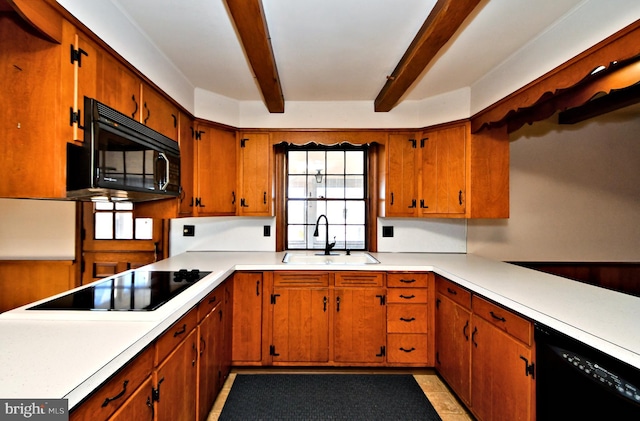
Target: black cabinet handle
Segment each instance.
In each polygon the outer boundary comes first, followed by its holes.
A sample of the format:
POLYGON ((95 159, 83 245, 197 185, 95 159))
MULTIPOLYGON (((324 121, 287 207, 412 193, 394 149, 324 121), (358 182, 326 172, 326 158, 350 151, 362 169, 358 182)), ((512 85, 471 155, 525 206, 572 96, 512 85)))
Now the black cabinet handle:
POLYGON ((492 317, 494 319, 501 322, 506 322, 506 319, 503 317, 497 315, 492 311, 490 311, 490 314, 492 317))
POLYGON ((460 190, 459 193, 459 204, 462 205, 462 190, 460 190))
POLYGON ((472 333, 472 337, 471 337, 473 345, 476 347, 478 346, 478 345, 475 340, 475 335, 476 335, 478 331, 477 327, 474 327, 474 329, 472 333))
POLYGON ((101 407, 106 407, 109 403, 118 399, 122 397, 126 392, 126 388, 128 384, 129 380, 125 380, 123 383, 123 387, 121 391, 115 396, 111 398, 107 397, 103 403, 102 403, 101 407))
POLYGON ((469 324, 469 320, 467 320, 465 326, 463 328, 463 334, 466 340, 468 341, 469 339, 468 332, 469 324))
POLYGON ((400 279, 399 282, 408 284, 413 283, 417 282, 416 281, 415 279, 400 279))
POLYGON ((327 304, 328 300, 326 296, 324 296, 323 299, 323 312, 326 312, 327 310, 327 304))
POLYGON ((451 288, 447 287, 447 292, 453 295, 457 295, 457 291, 451 288))
POLYGON ((414 351, 416 349, 413 347, 409 348, 411 349, 406 349, 402 347, 400 347, 399 350, 400 350, 407 353, 414 351))
POLYGON ((395 193, 391 192, 391 200, 390 205, 393 205, 394 203, 394 194, 395 193))
POLYGON ((403 295, 401 295, 398 297, 405 299, 411 299, 415 298, 415 295, 411 295, 407 296, 403 295))
POLYGON ((337 305, 336 310, 338 313, 340 310, 340 297, 336 297, 336 301, 337 305))
POLYGON ((235 205, 236 201, 236 196, 235 191, 232 191, 232 200, 231 204, 234 205, 235 205))
POLYGON ((417 320, 413 317, 409 318, 405 318, 401 317, 400 320, 404 322, 411 322, 417 320))
POLYGON ((136 94, 132 95, 132 99, 134 103, 135 107, 135 108, 131 115, 133 119, 134 118, 135 120, 135 116, 137 113, 139 108, 135 95, 136 94))
POLYGON ((147 105, 146 100, 144 103, 144 107, 147 111, 147 115, 145 119, 144 120, 144 124, 146 125, 148 120, 150 117, 150 110, 147 105))
POLYGON ((267 204, 266 192, 263 192, 263 204, 267 204))
POLYGON ((260 294, 260 281, 257 281, 256 284, 256 295, 259 296, 260 294))
POLYGON ((186 324, 183 324, 182 328, 180 330, 176 331, 175 331, 173 336, 176 337, 180 335, 185 333, 186 331, 186 324))

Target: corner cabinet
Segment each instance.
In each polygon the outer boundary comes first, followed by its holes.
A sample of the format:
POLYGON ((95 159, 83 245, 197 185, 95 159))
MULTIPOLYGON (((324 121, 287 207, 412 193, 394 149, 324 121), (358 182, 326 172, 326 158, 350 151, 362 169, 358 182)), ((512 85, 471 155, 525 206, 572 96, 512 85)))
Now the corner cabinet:
POLYGON ((266 132, 255 133, 250 131, 238 134, 238 150, 237 154, 239 161, 239 174, 238 178, 239 186, 239 202, 237 215, 242 216, 273 216, 273 198, 272 175, 274 166, 272 161, 274 156, 271 145, 270 134, 266 132))
POLYGON ((437 304, 436 367, 438 371, 478 420, 535 420, 535 369, 533 343, 533 327, 531 322, 499 306, 473 294, 458 285, 438 276, 437 283, 437 304))

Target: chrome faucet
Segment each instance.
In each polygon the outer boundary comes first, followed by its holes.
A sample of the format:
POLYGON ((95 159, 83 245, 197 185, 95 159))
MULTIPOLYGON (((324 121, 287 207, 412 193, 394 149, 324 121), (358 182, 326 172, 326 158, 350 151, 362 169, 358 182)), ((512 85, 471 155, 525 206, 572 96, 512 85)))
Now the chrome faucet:
POLYGON ((335 246, 336 242, 335 243, 335 238, 334 236, 334 241, 333 243, 329 243, 329 235, 328 231, 329 225, 326 215, 322 214, 318 218, 315 225, 315 229, 313 234, 314 238, 319 236, 319 232, 318 228, 320 221, 321 217, 325 219, 325 244, 324 255, 330 255, 331 253, 330 254, 331 249, 335 246))

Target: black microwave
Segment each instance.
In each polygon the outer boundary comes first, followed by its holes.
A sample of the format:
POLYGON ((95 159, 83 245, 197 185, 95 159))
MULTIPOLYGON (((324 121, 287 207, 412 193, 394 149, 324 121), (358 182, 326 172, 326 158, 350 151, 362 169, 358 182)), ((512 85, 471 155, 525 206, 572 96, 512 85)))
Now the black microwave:
POLYGON ((84 141, 82 145, 67 143, 67 198, 77 200, 126 200, 135 202, 174 197, 180 195, 180 153, 178 143, 167 137, 94 99, 84 97, 84 141))

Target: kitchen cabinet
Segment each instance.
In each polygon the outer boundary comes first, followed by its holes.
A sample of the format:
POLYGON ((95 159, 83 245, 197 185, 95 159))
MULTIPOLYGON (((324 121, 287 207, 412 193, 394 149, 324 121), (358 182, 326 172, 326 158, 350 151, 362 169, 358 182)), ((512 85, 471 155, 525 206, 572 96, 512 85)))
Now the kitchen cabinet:
MULTIPOLYGON (((235 215, 238 201, 236 193, 237 189, 236 131, 224 129, 210 123, 199 121, 195 133, 195 192, 192 198, 193 208, 193 216, 235 215)), ((266 160, 263 155, 262 160, 266 160)))
POLYGON ((380 364, 385 362, 386 348, 386 289, 384 288, 385 274, 380 272, 335 272, 335 279, 334 301, 335 307, 333 332, 334 358, 335 363, 368 364, 380 364))
POLYGON ((534 420, 535 393, 533 351, 533 328, 531 322, 466 290, 442 277, 437 278, 437 301, 436 368, 449 385, 479 420, 534 420))
POLYGON ((272 216, 273 186, 272 188, 273 156, 269 133, 265 132, 256 133, 252 132, 239 133, 238 151, 239 167, 239 199, 238 216, 272 216))
POLYGON ((233 342, 232 358, 233 364, 246 365, 259 365, 262 361, 262 341, 263 331, 262 327, 263 313, 263 295, 264 287, 263 272, 236 272, 233 277, 232 344, 233 342))
POLYGON ((436 285, 437 289, 436 302, 436 356, 435 365, 438 371, 461 400, 467 405, 471 405, 471 344, 470 340, 471 330, 471 292, 445 279, 436 274, 436 285))
POLYGON ((465 217, 466 172, 465 174, 466 162, 465 156, 468 125, 463 123, 425 131, 419 134, 413 133, 390 133, 387 146, 386 191, 386 203, 384 211, 386 217, 465 217))
POLYGON ((28 26, 17 13, 1 13, 0 18, 0 78, 4 86, 0 92, 0 105, 3 111, 0 115, 0 127, 2 131, 0 142, 3 151, 0 155, 0 197, 29 198, 61 198, 66 196, 66 144, 73 141, 73 131, 70 122, 70 111, 73 107, 74 66, 69 63, 70 46, 68 36, 75 30, 66 24, 64 44, 58 44, 39 38, 28 26))
POLYGON ((174 140, 178 141, 178 108, 168 98, 163 95, 156 89, 144 81, 142 84, 142 106, 140 118, 140 122, 146 125, 152 129, 174 140))
POLYGON ((422 366, 432 365, 431 361, 434 336, 433 313, 433 300, 434 278, 432 273, 397 273, 387 273, 387 316, 386 320, 387 340, 387 362, 391 365, 396 363, 405 366, 409 364, 414 364, 422 366))
POLYGON ((198 366, 197 370, 198 384, 198 412, 197 420, 206 420, 220 387, 223 375, 222 370, 224 331, 224 285, 209 294, 198 306, 198 314, 199 320, 197 329, 198 335, 198 366))
POLYGON ((278 363, 325 363, 329 361, 329 317, 331 310, 328 273, 300 272, 282 272, 274 274, 274 282, 273 293, 270 300, 273 313, 272 322, 272 334, 270 352, 274 366, 278 363))
POLYGON ((140 121, 141 109, 141 79, 131 70, 124 65, 115 57, 107 51, 101 50, 99 54, 97 74, 98 88, 96 99, 108 106, 137 121, 140 121))
POLYGON ((471 338, 472 346, 471 408, 475 416, 480 420, 534 420, 534 396, 535 390, 532 342, 533 338, 533 328, 530 322, 479 297, 472 296, 473 317, 471 338))

